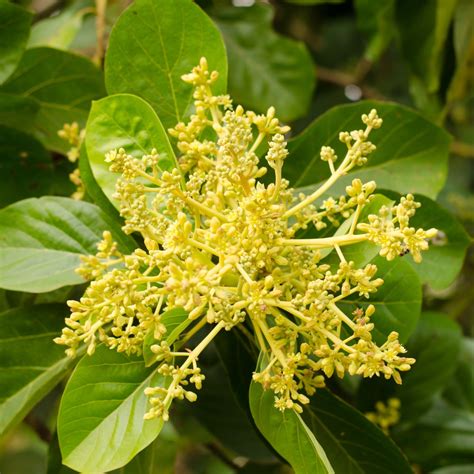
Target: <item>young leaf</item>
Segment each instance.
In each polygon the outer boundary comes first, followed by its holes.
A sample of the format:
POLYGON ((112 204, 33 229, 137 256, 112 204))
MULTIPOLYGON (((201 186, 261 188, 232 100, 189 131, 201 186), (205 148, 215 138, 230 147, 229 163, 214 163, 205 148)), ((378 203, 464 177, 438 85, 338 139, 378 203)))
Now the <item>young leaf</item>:
POLYGON ((252 415, 259 430, 272 446, 291 466, 297 474, 331 474, 335 472, 328 459, 324 450, 301 416, 292 410, 279 411, 274 405, 274 393, 270 390, 264 390, 261 384, 252 381, 250 386, 249 401, 252 415))
POLYGON ((357 296, 346 299, 338 305, 349 315, 357 308, 365 308, 370 304, 374 305, 376 309, 375 314, 370 318, 376 326, 372 332, 374 338, 379 344, 383 343, 391 331, 397 331, 401 342, 406 341, 415 328, 420 314, 422 297, 421 284, 415 272, 406 261, 400 258, 390 262, 381 257, 377 257, 370 262, 374 264, 379 268, 375 277, 384 279, 384 284, 368 299, 357 296))
POLYGON ((310 405, 304 407, 303 418, 320 443, 329 459, 336 473, 353 474, 410 474, 412 470, 398 447, 361 413, 326 389, 321 389, 312 397, 310 405))
POLYGON ((33 137, 23 132, 4 126, 0 125, 0 208, 21 199, 48 194, 52 188, 54 175, 53 163, 50 155, 40 142, 33 137))
POLYGON ((340 179, 330 190, 331 195, 343 194, 345 188, 355 177, 360 178, 363 182, 375 180, 379 188, 389 189, 402 193, 420 193, 434 199, 443 186, 446 178, 448 153, 450 140, 449 135, 443 130, 425 119, 415 112, 400 105, 370 101, 365 101, 355 104, 337 106, 322 115, 300 134, 289 142, 289 158, 285 161, 284 175, 298 191, 309 193, 326 181, 330 174, 328 165, 320 159, 320 149, 322 145, 333 146, 341 161, 345 154, 345 146, 338 141, 339 131, 361 129, 361 115, 375 107, 384 122, 381 129, 373 132, 370 137, 377 147, 364 166, 355 168, 346 176, 340 179))
POLYGON ((69 149, 70 145, 56 134, 63 127, 64 123, 78 122, 83 128, 92 101, 105 95, 102 72, 88 59, 71 53, 50 48, 41 47, 27 50, 15 72, 1 88, 1 92, 16 94, 34 99, 40 107, 35 120, 35 134, 49 149, 64 153, 69 149))
POLYGON ((168 139, 167 134, 155 112, 149 104, 139 97, 129 94, 117 94, 93 103, 87 124, 86 133, 86 145, 87 155, 91 170, 96 181, 113 204, 117 206, 117 201, 111 198, 115 191, 115 184, 120 174, 109 172, 109 164, 105 162, 105 154, 114 149, 124 148, 127 153, 140 158, 145 154, 150 154, 153 148, 157 150, 161 157, 160 165, 164 169, 169 169, 177 165, 175 156, 168 139))
POLYGON ((152 105, 166 128, 171 127, 188 116, 191 110, 192 98, 192 87, 181 80, 182 75, 190 72, 203 56, 207 58, 210 70, 218 70, 219 78, 213 89, 214 93, 219 94, 225 92, 227 79, 227 65, 225 49, 219 31, 202 10, 190 0, 136 0, 121 16, 114 27, 111 34, 105 62, 105 74, 106 86, 109 94, 121 93, 125 92, 135 94, 145 99, 152 105))
POLYGON ((10 2, 5 0, 0 0, 0 84, 4 82, 14 71, 23 54, 28 39, 32 14, 23 8, 10 2))
POLYGON ((156 386, 165 382, 164 378, 158 374, 154 368, 145 368, 142 357, 127 357, 125 354, 110 350, 104 346, 99 346, 92 356, 85 356, 76 367, 67 385, 61 401, 58 418, 58 437, 64 464, 80 472, 104 472, 124 466, 139 452, 151 443, 158 435, 163 425, 162 419, 144 420, 143 417, 147 410, 147 398, 143 390, 150 385, 156 386))
POLYGON ((122 251, 132 251, 135 247, 133 239, 123 234, 117 223, 97 207, 88 203, 60 197, 44 197, 24 200, 0 210, 0 288, 37 293, 50 291, 64 286, 83 283, 83 279, 73 271, 80 265, 80 256, 86 254, 96 254, 96 245, 101 239, 103 230, 110 230, 122 251))
POLYGON ((266 112, 270 106, 274 106, 280 119, 284 121, 290 121, 305 114, 309 106, 315 84, 315 67, 305 45, 275 33, 272 27, 272 7, 261 4, 257 4, 248 8, 231 8, 221 11, 216 19, 217 23, 223 34, 227 49, 229 64, 229 91, 235 102, 258 112, 266 112))
POLYGON ((63 349, 52 342, 53 338, 60 333, 63 323, 64 317, 68 312, 67 306, 56 304, 18 307, 0 313, 0 434, 5 433, 10 427, 19 422, 37 402, 55 386, 73 364, 71 360, 66 358, 63 349))

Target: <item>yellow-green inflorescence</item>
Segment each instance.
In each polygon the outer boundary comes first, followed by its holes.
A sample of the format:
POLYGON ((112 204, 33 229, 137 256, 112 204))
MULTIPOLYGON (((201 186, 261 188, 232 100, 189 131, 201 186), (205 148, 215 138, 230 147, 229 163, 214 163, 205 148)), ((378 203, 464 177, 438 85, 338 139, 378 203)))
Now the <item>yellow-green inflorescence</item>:
POLYGON ((221 330, 241 329, 265 355, 266 364, 252 379, 275 393, 275 407, 300 412, 316 389, 323 386, 326 377, 358 374, 368 378, 378 374, 401 383, 400 372, 409 370, 415 359, 407 357, 395 331, 379 346, 372 339, 374 305, 347 315, 339 305, 352 294, 367 298, 383 284, 373 263, 360 268, 344 257, 344 248, 367 240, 380 246, 380 254, 390 260, 409 250, 417 262, 437 230, 414 229, 408 224, 418 205, 410 194, 393 207, 382 207, 377 215, 370 215, 366 223, 358 223, 362 210, 371 200, 376 184, 354 179, 343 197, 318 201, 329 188, 350 170, 365 163, 376 147, 368 140, 370 132, 383 124, 374 109, 362 117, 365 129, 339 133, 339 139, 348 147, 344 157, 338 160, 332 147, 323 146, 320 158, 328 163, 331 173, 327 182, 308 196, 296 196, 281 172, 288 153, 285 135, 290 129, 279 122, 272 107, 263 116, 232 105, 229 95, 214 96, 210 90, 218 75, 209 71, 205 58, 183 80, 194 87, 195 112, 186 124, 181 122, 168 132, 175 138, 180 155, 178 168, 166 172, 159 169, 160 156, 155 150, 137 160, 122 149, 112 151, 105 156, 112 172, 122 173, 115 189, 127 233, 139 232, 143 237, 146 249, 138 249, 130 255, 121 254, 107 231, 96 256, 85 257, 79 272, 92 281, 80 301, 69 301, 72 312, 57 343, 69 346, 66 353, 72 357, 82 343, 92 355, 98 342, 123 353, 141 355, 145 337, 152 333, 156 342, 150 347, 156 357, 158 372, 169 377, 170 386, 146 388, 151 406, 145 417, 168 419, 169 405, 174 398, 194 400, 204 378, 197 364, 199 355, 221 330), (164 311, 181 307, 189 313, 188 333, 171 346, 166 341, 166 328, 161 319, 164 311), (342 219, 353 219, 346 233, 331 237, 300 239, 297 232, 313 224, 319 230, 342 219), (265 185, 259 180, 267 171, 256 153, 266 149, 265 161, 275 175, 274 183, 265 185), (341 261, 335 269, 322 262, 321 250, 333 249, 341 261), (206 325, 211 326, 202 341, 191 350, 186 347, 190 336, 206 325))
POLYGON ((383 432, 388 435, 391 427, 397 424, 400 420, 400 408, 401 406, 400 399, 396 398, 389 398, 386 403, 379 401, 375 404, 375 411, 365 413, 366 417, 375 424, 380 427, 383 432))

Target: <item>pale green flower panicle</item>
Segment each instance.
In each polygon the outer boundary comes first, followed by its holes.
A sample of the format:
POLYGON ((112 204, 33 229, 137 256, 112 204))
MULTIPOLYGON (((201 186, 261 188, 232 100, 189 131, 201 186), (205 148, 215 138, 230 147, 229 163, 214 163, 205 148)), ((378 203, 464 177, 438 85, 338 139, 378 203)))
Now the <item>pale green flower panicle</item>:
POLYGON ((179 168, 163 172, 156 149, 137 160, 122 149, 110 151, 106 157, 112 171, 122 174, 115 186, 126 233, 139 232, 147 247, 123 256, 107 232, 96 256, 85 257, 79 273, 92 281, 80 301, 69 301, 72 312, 57 343, 68 345, 68 355, 73 356, 82 343, 91 355, 99 342, 122 353, 141 354, 146 336, 153 335, 152 353, 156 356, 157 371, 170 381, 168 386, 146 388, 151 406, 145 418, 166 418, 173 398, 194 401, 204 379, 198 365, 199 355, 221 330, 241 330, 262 351, 266 365, 252 377, 275 394, 275 407, 300 412, 316 389, 323 386, 327 377, 359 374, 365 377, 383 376, 401 383, 400 372, 409 370, 415 359, 408 358, 394 331, 380 346, 372 338, 374 306, 370 304, 347 315, 340 304, 351 295, 367 298, 383 284, 373 263, 360 268, 345 257, 345 246, 369 240, 380 247, 380 254, 389 260, 409 250, 417 262, 436 231, 410 228, 410 220, 419 206, 409 194, 393 207, 384 207, 360 223, 361 210, 371 201, 377 184, 354 179, 343 196, 321 199, 339 178, 366 162, 376 146, 369 141, 370 132, 381 127, 382 120, 374 109, 362 117, 364 129, 340 133, 339 140, 347 146, 346 154, 338 158, 334 149, 323 145, 320 158, 328 164, 331 174, 327 181, 310 195, 296 196, 282 175, 284 161, 289 159, 285 135, 290 129, 279 122, 272 107, 262 115, 233 106, 229 95, 213 96, 211 89, 219 74, 208 71, 206 59, 182 79, 194 87, 195 112, 186 123, 179 122, 170 132, 179 151, 179 168), (170 345, 161 314, 178 306, 189 312, 189 329, 170 345), (346 232, 330 237, 307 239, 298 238, 298 231, 314 225, 318 230, 349 220, 346 232), (335 268, 321 261, 323 248, 333 250, 340 259, 335 268), (210 330, 192 350, 188 348, 187 341, 207 324, 210 330), (270 168, 275 181, 266 186, 260 179, 270 168))

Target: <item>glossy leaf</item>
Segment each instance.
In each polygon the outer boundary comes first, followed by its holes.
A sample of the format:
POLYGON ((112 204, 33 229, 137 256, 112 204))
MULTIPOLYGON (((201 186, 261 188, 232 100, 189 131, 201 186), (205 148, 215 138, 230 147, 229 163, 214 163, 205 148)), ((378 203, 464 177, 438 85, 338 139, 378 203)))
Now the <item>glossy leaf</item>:
POLYGON ((4 82, 13 72, 18 64, 24 51, 28 39, 32 14, 23 8, 10 2, 5 0, 0 0, 0 84, 4 82))
POLYGON ((229 92, 235 102, 258 112, 266 112, 270 106, 274 106, 280 120, 290 121, 305 114, 309 106, 315 83, 315 68, 310 55, 304 44, 295 41, 277 34, 272 27, 272 7, 265 5, 257 4, 248 8, 233 8, 222 11, 216 19, 221 30, 227 47, 229 66, 229 92))
POLYGON ((53 304, 49 305, 38 305, 15 308, 0 313, 0 433, 4 433, 13 425, 20 422, 32 407, 57 384, 74 362, 65 357, 63 348, 53 343, 52 339, 59 334, 63 325, 64 316, 68 313, 68 309, 64 305, 53 304))
POLYGON ((35 120, 35 134, 48 148, 61 152, 67 151, 71 146, 57 135, 57 131, 63 128, 64 123, 77 122, 84 127, 91 101, 105 95, 102 73, 91 61, 86 58, 71 53, 50 48, 41 47, 27 50, 15 72, 2 87, 0 91, 12 94, 16 94, 36 100, 40 107, 35 120))
POLYGON ((474 339, 470 338, 464 338, 461 343, 461 348, 457 365, 454 374, 451 379, 442 396, 452 405, 474 413, 474 372, 473 368, 474 356, 474 339))
POLYGON ((303 419, 316 437, 323 448, 336 473, 353 474, 410 474, 412 470, 398 447, 361 413, 326 389, 321 389, 312 397, 310 405, 304 407, 303 419))
POLYGON ((344 193, 345 188, 356 176, 363 181, 375 180, 379 189, 388 189, 403 193, 419 193, 434 198, 441 189, 446 178, 448 152, 450 139, 448 134, 410 109, 394 104, 369 101, 364 101, 356 104, 337 106, 322 115, 298 136, 289 142, 290 157, 285 161, 284 175, 298 191, 310 193, 329 177, 330 173, 328 165, 320 159, 320 148, 325 144, 333 147, 341 160, 345 153, 344 146, 338 140, 339 131, 358 129, 362 126, 360 116, 375 107, 384 121, 382 128, 373 132, 369 138, 377 145, 377 150, 370 156, 367 164, 362 167, 356 167, 346 176, 339 180, 329 191, 330 196, 344 193))
POLYGON ((394 433, 394 439, 403 450, 412 462, 430 468, 453 463, 460 459, 466 463, 474 464, 474 415, 469 412, 455 408, 440 400, 414 425, 401 428, 394 433))
POLYGON ((292 410, 279 411, 274 405, 274 393, 270 390, 264 390, 261 384, 252 381, 250 387, 249 398, 251 413, 259 430, 271 445, 291 466, 296 474, 331 474, 335 472, 328 459, 322 447, 301 416, 292 410))
POLYGON ((34 121, 39 108, 38 103, 33 99, 26 97, 11 94, 1 93, 0 91, 0 124, 24 131, 28 131, 32 130, 34 121))
MULTIPOLYGON (((211 345, 200 358, 200 365, 206 378, 200 391, 196 402, 189 406, 189 414, 194 415, 205 428, 221 443, 227 448, 240 455, 250 459, 262 462, 270 462, 275 460, 274 455, 261 437, 259 431, 253 424, 249 408, 241 406, 238 399, 240 395, 235 386, 236 379, 240 378, 241 374, 236 371, 228 372, 236 366, 223 365, 221 360, 223 347, 226 343, 235 342, 235 337, 231 334, 222 334, 215 340, 220 339, 220 343, 215 346, 222 348, 217 353, 211 345)), ((235 358, 239 358, 241 353, 241 346, 237 343, 227 349, 233 353, 235 358)), ((245 380, 246 396, 246 402, 248 406, 248 390, 251 379, 251 371, 245 380)), ((229 362, 228 357, 225 362, 229 362)))
POLYGON ((396 15, 402 50, 413 74, 421 80, 428 93, 433 93, 437 91, 440 85, 440 78, 444 55, 445 43, 447 39, 457 0, 428 0, 419 5, 419 8, 414 9, 411 0, 396 0, 396 15))
POLYGON ((152 107, 139 97, 129 94, 117 94, 93 103, 86 129, 86 150, 91 170, 97 183, 112 203, 118 207, 118 202, 111 197, 115 191, 115 184, 120 174, 109 172, 109 164, 105 162, 105 154, 114 149, 124 148, 126 152, 139 159, 145 154, 149 154, 154 147, 160 155, 160 166, 164 169, 169 169, 176 166, 176 160, 165 130, 152 107))
POLYGON ((420 416, 429 409, 435 396, 439 394, 447 384, 456 369, 456 364, 459 354, 461 342, 461 332, 459 326, 442 313, 430 312, 425 312, 420 319, 418 326, 407 344, 408 356, 416 358, 416 363, 412 369, 403 375, 403 385, 396 387, 395 396, 401 400, 401 418, 412 420, 420 416))
POLYGON ((394 36, 395 32, 394 17, 394 0, 380 0, 376 2, 369 0, 356 0, 354 4, 356 10, 358 27, 369 35, 369 43, 364 54, 366 59, 373 62, 378 60, 387 47, 394 36))
POLYGON ((375 277, 384 279, 384 284, 368 299, 361 297, 352 297, 344 300, 339 305, 349 316, 357 307, 365 308, 371 303, 377 308, 371 319, 375 326, 372 334, 377 343, 383 343, 391 331, 397 331, 401 342, 406 341, 415 328, 420 314, 422 297, 421 284, 415 272, 408 263, 401 258, 388 263, 383 257, 377 257, 371 261, 379 268, 375 277))
POLYGON ((112 471, 112 474, 151 474, 155 473, 164 474, 175 474, 175 468, 176 458, 180 445, 180 439, 178 434, 170 423, 166 423, 157 439, 142 451, 135 456, 128 464, 119 469, 112 471))
POLYGON ((190 72, 203 56, 207 58, 210 70, 217 70, 220 75, 213 91, 218 94, 225 92, 227 77, 227 65, 225 48, 217 28, 199 7, 190 0, 136 0, 121 16, 112 30, 106 57, 105 68, 106 85, 109 94, 122 93, 132 93, 146 99, 154 108, 166 128, 171 127, 191 113, 192 99, 192 87, 181 80, 182 75, 190 72))
POLYGON ((53 163, 50 155, 40 142, 33 137, 23 132, 4 126, 0 125, 0 207, 4 206, 21 199, 48 194, 52 187, 54 175, 53 163))
POLYGON ((80 472, 102 472, 122 467, 156 438, 163 425, 163 421, 158 419, 144 421, 143 417, 147 410, 147 398, 144 393, 146 387, 164 383, 163 377, 156 373, 155 368, 145 368, 142 357, 128 357, 124 354, 109 349, 100 345, 92 356, 85 356, 78 364, 69 380, 62 398, 58 418, 58 437, 64 464, 80 472))
POLYGON ((103 230, 110 230, 122 251, 130 251, 135 248, 134 241, 129 237, 125 236, 118 225, 96 206, 88 203, 65 198, 53 197, 45 197, 38 199, 27 199, 11 205, 0 211, 0 287, 11 290, 38 293, 46 292, 68 285, 83 283, 83 279, 74 272, 80 262, 80 256, 86 254, 96 254, 96 245, 101 239, 103 230))
POLYGON ((397 397, 401 402, 400 414, 403 422, 414 422, 431 408, 435 399, 447 385, 452 377, 456 368, 461 342, 461 334, 459 326, 442 313, 430 312, 424 312, 418 323, 417 328, 405 345, 408 352, 407 356, 417 359, 411 370, 402 374, 403 383, 399 385, 392 380, 388 381, 381 379, 364 379, 359 389, 358 398, 359 407, 364 411, 373 411, 376 402, 380 400, 384 401, 391 397, 397 397))

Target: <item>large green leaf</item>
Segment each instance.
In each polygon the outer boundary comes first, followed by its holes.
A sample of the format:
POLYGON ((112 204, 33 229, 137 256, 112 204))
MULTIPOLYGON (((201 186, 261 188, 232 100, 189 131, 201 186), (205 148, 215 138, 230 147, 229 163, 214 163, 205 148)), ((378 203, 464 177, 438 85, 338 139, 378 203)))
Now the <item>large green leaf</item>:
POLYGON ((150 105, 139 97, 129 94, 117 94, 93 103, 86 129, 86 145, 87 155, 92 173, 97 183, 114 205, 118 206, 117 201, 111 198, 115 190, 115 184, 120 174, 109 172, 109 164, 105 162, 105 154, 113 149, 123 148, 131 155, 140 158, 145 154, 149 154, 154 147, 160 155, 160 165, 164 170, 176 166, 176 160, 165 130, 156 114, 150 105))
POLYGON ((71 146, 57 136, 57 131, 63 128, 64 123, 77 122, 84 127, 92 99, 97 99, 105 95, 102 72, 88 59, 71 53, 50 48, 32 48, 26 51, 16 71, 2 87, 1 91, 35 99, 40 107, 35 120, 35 132, 37 136, 47 147, 60 152, 66 151, 71 146))
POLYGON ((198 64, 201 57, 207 57, 210 70, 217 70, 220 75, 214 87, 214 93, 225 93, 227 78, 227 63, 224 45, 218 30, 201 9, 190 0, 136 0, 121 16, 112 30, 105 65, 106 86, 109 94, 127 92, 141 96, 149 102, 158 114, 165 127, 171 127, 190 113, 192 102, 192 88, 181 80, 181 76, 198 64))
POLYGON ((58 437, 64 464, 81 472, 102 472, 122 467, 157 437, 163 425, 163 421, 158 419, 144 421, 143 417, 147 410, 148 400, 144 393, 146 387, 165 383, 163 377, 158 374, 154 368, 146 368, 141 357, 128 357, 124 354, 100 345, 92 356, 86 356, 80 361, 69 380, 62 398, 58 418, 58 437))
POLYGON ((24 51, 28 39, 32 14, 23 8, 5 0, 0 0, 0 84, 6 80, 14 71, 24 51))
POLYGON ((303 418, 323 448, 331 463, 336 473, 353 474, 408 474, 413 472, 399 448, 362 414, 351 406, 327 390, 323 389, 318 391, 311 399, 311 404, 304 407, 303 418))
POLYGON ((279 118, 287 122, 305 114, 310 103, 315 83, 315 67, 308 51, 303 44, 277 34, 272 27, 273 12, 270 6, 258 4, 248 8, 234 8, 221 11, 217 19, 217 23, 221 30, 227 47, 229 66, 229 92, 235 102, 263 113, 271 106, 275 107, 279 118))
POLYGON ((423 82, 424 86, 429 93, 434 93, 439 89, 441 70, 444 58, 445 44, 456 5, 459 0, 427 0, 421 3, 418 8, 414 9, 411 0, 398 0, 395 2, 396 8, 396 15, 403 53, 414 75, 423 82))
POLYGON ((438 400, 431 410, 427 413, 413 426, 405 426, 394 432, 394 438, 411 461, 422 466, 427 470, 439 466, 461 462, 474 464, 474 415, 470 412, 455 408, 445 402, 438 400))
POLYGON ((389 44, 395 33, 394 22, 394 0, 380 0, 375 2, 370 0, 355 0, 354 4, 357 16, 357 21, 359 28, 369 35, 369 43, 364 54, 366 59, 373 62, 378 60, 389 44))
POLYGON ((420 315, 422 296, 421 284, 416 273, 407 262, 400 258, 390 262, 381 257, 377 257, 370 262, 374 264, 379 268, 375 277, 384 279, 384 284, 368 299, 361 297, 351 297, 338 304, 349 316, 355 309, 360 307, 365 308, 370 304, 374 305, 376 309, 375 314, 370 318, 376 326, 372 332, 375 340, 379 343, 383 343, 390 332, 397 331, 401 342, 406 341, 415 328, 420 315))
POLYGON ((40 142, 33 137, 23 132, 4 126, 0 125, 0 206, 4 206, 24 198, 43 195, 50 192, 53 182, 54 173, 53 163, 50 155, 40 142))
POLYGON ((86 3, 81 1, 71 4, 60 11, 60 13, 48 18, 46 18, 39 22, 35 23, 31 30, 31 34, 28 43, 28 48, 43 46, 67 50, 79 31, 82 25, 84 16, 91 13, 91 7, 85 7, 86 3))
POLYGON ((335 186, 329 190, 329 194, 336 195, 344 193, 345 188, 356 176, 364 181, 375 180, 379 188, 389 189, 402 193, 419 193, 434 198, 444 185, 447 169, 447 162, 450 139, 448 134, 410 109, 395 104, 370 101, 364 101, 359 103, 334 107, 314 121, 306 130, 289 142, 290 157, 285 161, 284 174, 292 186, 303 192, 310 193, 330 176, 328 164, 320 159, 320 150, 322 145, 331 145, 342 161, 345 146, 338 141, 339 131, 361 129, 361 115, 375 107, 384 121, 382 128, 371 133, 371 139, 378 148, 370 157, 367 164, 360 168, 355 168, 346 176, 338 180, 335 186))
POLYGON ((270 390, 264 390, 261 384, 252 381, 250 387, 249 398, 251 413, 259 430, 271 445, 291 466, 296 474, 331 474, 335 472, 319 442, 299 414, 292 410, 279 411, 274 405, 274 393, 270 390))
POLYGON ((28 131, 32 130, 34 121, 39 108, 39 106, 37 102, 29 97, 25 97, 11 94, 1 93, 0 91, 0 124, 24 131, 28 131))
POLYGON ((401 400, 401 418, 412 420, 420 416, 429 409, 435 396, 441 393, 455 371, 461 344, 461 332, 459 326, 442 313, 430 312, 424 312, 415 331, 407 344, 409 356, 416 358, 416 363, 412 369, 403 375, 403 384, 396 387, 395 396, 401 400))
MULTIPOLYGON (((247 458, 263 462, 274 461, 275 457, 271 451, 266 445, 257 429, 253 424, 249 408, 240 406, 238 398, 239 394, 235 389, 235 381, 242 375, 236 371, 229 372, 236 366, 223 365, 220 359, 223 353, 223 344, 235 343, 236 339, 230 334, 220 334, 216 339, 221 339, 215 347, 220 349, 217 354, 212 345, 200 358, 200 366, 206 378, 200 391, 196 403, 189 407, 189 413, 195 416, 219 442, 232 451, 247 458)), ((227 348, 237 359, 241 353, 241 348, 238 343, 227 348)), ((250 384, 252 372, 249 372, 245 381, 246 391, 246 402, 248 405, 248 389, 250 384)), ((255 360, 252 367, 255 368, 255 360)))
POLYGON ((444 398, 449 401, 452 405, 474 413, 474 371, 473 367, 474 357, 474 339, 465 337, 462 341, 460 355, 456 369, 452 377, 443 394, 444 398))
POLYGON ((37 305, 11 309, 0 313, 0 434, 21 420, 36 403, 57 384, 73 363, 70 359, 65 358, 63 349, 53 343, 52 339, 60 332, 63 325, 64 316, 69 312, 66 306, 57 304, 37 305))
POLYGON ((456 369, 461 343, 461 334, 459 326, 442 313, 430 312, 423 312, 415 331, 406 344, 409 357, 414 357, 416 362, 409 371, 403 374, 403 384, 397 385, 393 380, 387 381, 382 379, 364 380, 360 387, 358 395, 358 402, 361 409, 365 411, 372 411, 376 402, 380 400, 384 401, 391 397, 397 397, 401 402, 400 414, 402 421, 412 423, 430 409, 435 399, 448 384, 456 369))
POLYGON ((11 290, 38 293, 50 291, 63 286, 80 283, 85 280, 74 272, 80 262, 80 256, 86 254, 96 254, 96 245, 101 239, 103 230, 110 230, 122 251, 131 251, 135 247, 133 239, 124 235, 118 224, 96 206, 88 203, 60 197, 44 197, 24 200, 9 206, 0 211, 0 287, 11 290))
MULTIPOLYGON (((404 257, 414 268, 423 283, 428 283, 433 289, 442 289, 448 287, 454 280, 461 270, 467 250, 471 240, 461 223, 450 213, 434 201, 424 196, 416 195, 415 199, 422 204, 410 221, 410 225, 417 228, 437 228, 440 232, 437 238, 431 240, 429 250, 423 253, 423 260, 419 263, 414 262, 412 257, 408 255, 404 257)), ((400 196, 393 193, 386 193, 398 202, 400 196)))

